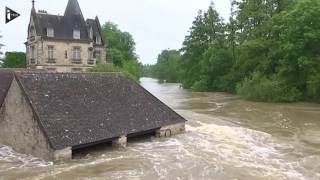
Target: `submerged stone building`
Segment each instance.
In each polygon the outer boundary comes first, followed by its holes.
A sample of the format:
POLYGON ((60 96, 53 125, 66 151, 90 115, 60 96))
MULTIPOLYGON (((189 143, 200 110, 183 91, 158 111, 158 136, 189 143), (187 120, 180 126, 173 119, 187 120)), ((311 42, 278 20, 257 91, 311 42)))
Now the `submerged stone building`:
POLYGON ((72 158, 72 151, 78 149, 102 143, 111 142, 117 146, 125 146, 128 137, 133 137, 152 132, 159 136, 169 136, 185 131, 185 119, 179 115, 135 82, 119 74, 87 73, 57 73, 22 71, 0 71, 0 144, 11 146, 15 150, 19 152, 36 156, 46 160, 50 160, 67 159, 72 158))
POLYGON ((106 63, 106 55, 105 44, 100 23, 98 18, 85 20, 77 0, 69 0, 63 16, 57 15, 52 15, 43 10, 36 12, 33 2, 28 30, 28 36, 26 44, 27 67, 31 69, 42 69, 50 71, 66 72, 75 71, 83 71, 100 63, 106 63))

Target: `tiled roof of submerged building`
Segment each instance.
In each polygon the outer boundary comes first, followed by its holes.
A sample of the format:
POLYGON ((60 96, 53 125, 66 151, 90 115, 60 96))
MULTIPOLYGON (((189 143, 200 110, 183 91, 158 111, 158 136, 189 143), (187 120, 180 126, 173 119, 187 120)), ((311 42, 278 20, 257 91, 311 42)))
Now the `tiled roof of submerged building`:
POLYGON ((62 149, 66 147, 70 147, 87 144, 110 139, 124 135, 128 135, 140 132, 156 129, 167 125, 184 122, 184 119, 138 84, 119 74, 73 73, 45 73, 21 72, 16 74, 17 79, 32 107, 51 145, 55 149, 62 149))
POLYGON ((0 70, 0 107, 1 107, 4 101, 11 84, 13 77, 13 72, 6 70, 0 70))

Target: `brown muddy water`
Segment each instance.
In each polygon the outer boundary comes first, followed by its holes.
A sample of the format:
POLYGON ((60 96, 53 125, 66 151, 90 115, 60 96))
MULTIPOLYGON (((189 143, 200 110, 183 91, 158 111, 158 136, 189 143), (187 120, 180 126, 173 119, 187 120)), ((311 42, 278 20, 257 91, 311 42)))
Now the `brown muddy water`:
POLYGON ((148 180, 155 179, 175 179, 179 180, 190 179, 198 180, 205 179, 232 180, 286 179, 295 180, 312 179, 316 180, 320 179, 320 105, 307 103, 284 104, 262 103, 244 101, 236 96, 222 93, 195 93, 179 88, 179 84, 159 84, 156 80, 148 78, 142 78, 140 84, 187 119, 186 133, 165 139, 151 138, 144 138, 131 141, 126 149, 116 149, 101 147, 81 152, 70 162, 57 165, 14 152, 11 148, 0 145, 0 179, 134 179, 144 179, 148 180))

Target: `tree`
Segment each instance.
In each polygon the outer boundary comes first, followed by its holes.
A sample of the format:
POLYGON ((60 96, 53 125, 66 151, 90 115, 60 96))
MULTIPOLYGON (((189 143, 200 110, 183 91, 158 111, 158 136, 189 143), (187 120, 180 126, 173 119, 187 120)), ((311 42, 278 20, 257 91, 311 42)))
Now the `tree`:
POLYGON ((124 32, 119 29, 117 25, 111 22, 108 22, 103 25, 104 38, 106 42, 107 46, 108 57, 114 64, 118 66, 122 66, 124 61, 126 61, 137 60, 137 56, 135 53, 135 43, 131 34, 127 32, 124 32))
POLYGON ((26 68, 26 54, 23 52, 6 52, 2 67, 7 68, 26 68))
MULTIPOLYGON (((181 50, 183 53, 182 59, 183 77, 182 81, 185 88, 191 88, 195 90, 202 91, 209 90, 212 86, 213 80, 212 75, 207 68, 213 62, 208 59, 212 53, 208 53, 208 48, 212 51, 222 49, 227 47, 227 37, 225 31, 226 25, 224 24, 222 19, 214 8, 214 4, 212 3, 209 8, 206 12, 199 11, 198 16, 196 17, 190 30, 190 35, 186 36, 183 46, 181 50)), ((215 58, 211 58, 212 61, 215 58)))
MULTIPOLYGON (((114 65, 121 68, 123 72, 130 73, 135 80, 139 79, 141 70, 141 65, 138 61, 138 57, 135 52, 135 43, 133 38, 131 34, 127 32, 124 32, 119 29, 117 25, 111 22, 108 22, 103 25, 102 30, 103 28, 104 39, 107 45, 107 60, 111 61, 114 65)), ((103 68, 106 69, 110 69, 108 68, 103 68)))
POLYGON ((166 51, 159 56, 157 65, 149 68, 161 79, 168 78, 172 66, 179 71, 183 87, 198 91, 225 91, 235 93, 251 100, 264 101, 282 101, 289 102, 303 100, 320 101, 320 23, 316 17, 320 17, 320 0, 232 0, 231 16, 228 23, 224 23, 215 10, 212 3, 206 12, 199 11, 190 29, 190 34, 186 36, 181 50, 182 54, 178 66, 169 63, 166 51))
POLYGON ((157 63, 154 68, 155 72, 154 73, 155 77, 162 81, 165 80, 168 82, 179 82, 180 78, 180 73, 179 69, 181 56, 179 51, 175 50, 163 50, 158 56, 157 63))

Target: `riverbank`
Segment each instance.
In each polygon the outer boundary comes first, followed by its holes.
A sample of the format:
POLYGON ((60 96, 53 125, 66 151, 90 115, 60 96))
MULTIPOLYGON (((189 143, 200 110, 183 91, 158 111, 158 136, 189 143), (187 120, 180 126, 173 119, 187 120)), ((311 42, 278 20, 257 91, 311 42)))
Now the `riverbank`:
MULTIPOLYGON (((250 90, 250 87, 246 87, 245 90, 240 90, 244 92, 243 93, 242 95, 235 92, 219 91, 206 91, 194 89, 190 89, 184 88, 182 84, 179 82, 168 82, 165 80, 158 80, 158 83, 174 83, 179 84, 179 87, 189 91, 201 93, 224 93, 236 96, 243 99, 243 100, 247 100, 255 102, 278 103, 314 103, 319 104, 320 102, 320 101, 310 99, 308 100, 302 100, 294 99, 294 98, 290 100, 286 97, 282 99, 278 97, 272 97, 272 93, 268 93, 263 95, 262 96, 263 92, 259 92, 259 90, 254 90, 251 88, 250 90)), ((157 78, 151 77, 146 77, 144 78, 150 78, 155 79, 157 78)), ((287 92, 285 91, 282 93, 284 94, 287 92)))

